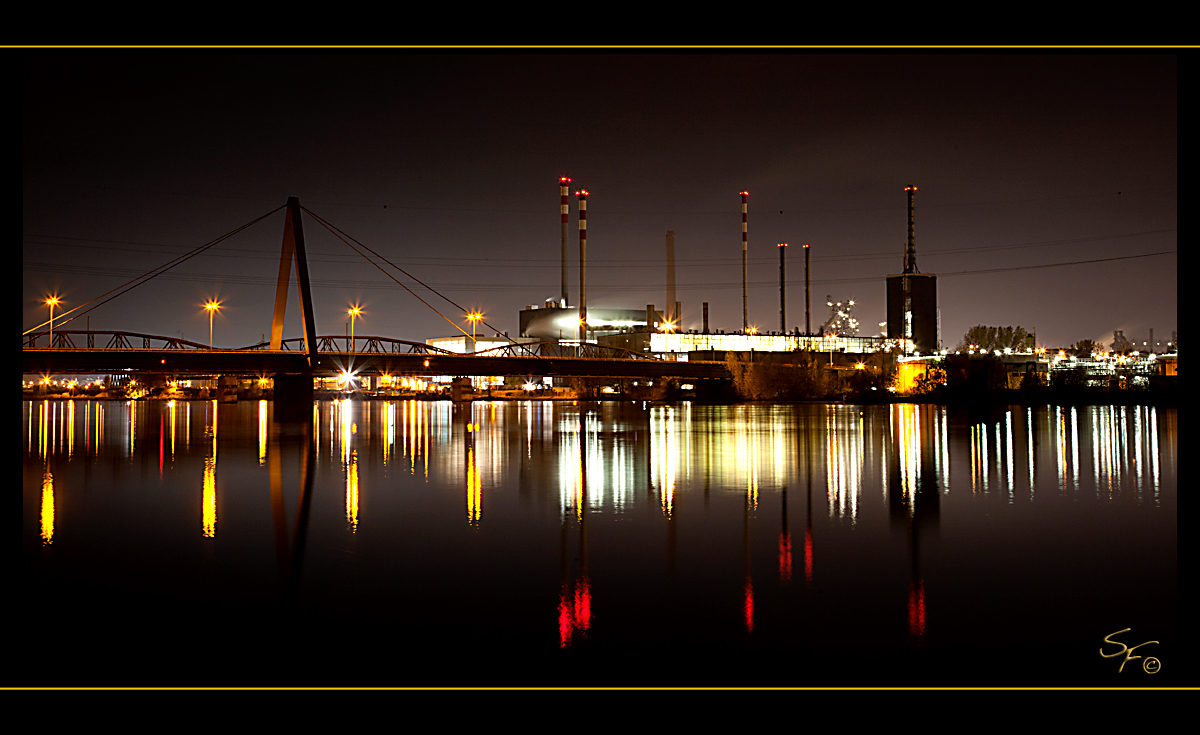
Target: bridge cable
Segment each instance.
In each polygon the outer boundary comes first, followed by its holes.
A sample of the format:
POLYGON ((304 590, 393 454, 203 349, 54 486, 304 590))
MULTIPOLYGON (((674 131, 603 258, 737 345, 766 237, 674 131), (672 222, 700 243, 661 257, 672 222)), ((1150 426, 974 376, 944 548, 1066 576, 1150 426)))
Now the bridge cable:
MULTIPOLYGON (((166 264, 153 269, 101 295, 62 314, 59 319, 118 291, 120 292, 60 323, 64 325, 147 282, 223 241, 265 219, 286 206, 283 205, 191 251, 180 256, 166 264)), ((49 320, 22 333, 22 337, 49 324, 49 320)))
MULTIPOLYGON (((466 332, 453 321, 447 317, 384 269, 347 240, 351 241, 408 277, 415 281, 460 310, 466 312, 465 309, 438 291, 390 261, 370 248, 314 213, 306 207, 301 206, 302 210, 341 240, 349 247, 428 307, 452 325, 466 336, 466 332)), ((513 344, 522 348, 530 355, 536 357, 541 357, 506 335, 503 336, 513 344)), ((500 331, 481 319, 482 323, 488 328, 493 330, 499 335, 500 331)))

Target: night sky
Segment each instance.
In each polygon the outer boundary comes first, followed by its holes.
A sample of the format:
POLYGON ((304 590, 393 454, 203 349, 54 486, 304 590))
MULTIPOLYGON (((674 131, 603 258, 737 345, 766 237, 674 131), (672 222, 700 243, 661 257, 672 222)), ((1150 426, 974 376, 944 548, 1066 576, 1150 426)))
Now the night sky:
MULTIPOLYGON (((1135 342, 1177 331, 1177 56, 1166 52, 744 52, 496 52, 404 50, 23 50, 23 331, 47 321, 46 295, 57 293, 69 310, 283 205, 289 196, 467 309, 480 309, 490 327, 517 336, 519 309, 560 295, 559 176, 588 191, 588 307, 640 308, 665 305, 664 232, 676 232, 677 291, 687 328, 701 328, 701 302, 709 301, 711 329, 741 328, 741 190, 749 194, 749 320, 765 331, 779 327, 778 242, 788 242, 787 328, 804 327, 803 242, 811 243, 812 327, 828 318, 825 299, 855 299, 861 336, 878 335, 885 316, 885 276, 900 272, 908 227, 904 186, 917 184, 915 228, 918 270, 937 274, 943 345, 952 350, 972 325, 1022 326, 1050 348, 1089 338, 1109 344, 1116 329, 1135 342)), ((221 299, 215 345, 241 348, 269 338, 283 211, 90 313, 90 328, 209 340, 204 300, 221 299)), ((304 220, 318 334, 345 335, 350 304, 365 308, 355 333, 419 341, 456 333, 451 325, 309 218, 304 220)), ((577 200, 571 196, 571 305, 579 298, 577 200)), ((392 271, 440 311, 469 331, 462 311, 392 271)), ((285 337, 302 335, 293 285, 285 337)), ((62 329, 86 329, 83 317, 62 329)))

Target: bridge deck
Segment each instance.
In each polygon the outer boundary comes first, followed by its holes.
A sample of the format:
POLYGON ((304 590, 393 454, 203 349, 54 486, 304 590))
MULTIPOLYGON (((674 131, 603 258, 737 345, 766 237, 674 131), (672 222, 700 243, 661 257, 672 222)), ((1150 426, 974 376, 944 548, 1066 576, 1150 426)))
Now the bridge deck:
MULTIPOLYGON (((583 357, 481 356, 434 354, 321 352, 313 376, 334 376, 348 370, 360 375, 540 376, 569 376, 576 377, 729 379, 729 374, 723 362, 669 361, 583 357)), ((177 377, 222 375, 269 376, 279 373, 300 373, 306 371, 307 355, 295 351, 243 350, 80 348, 35 348, 23 348, 23 374, 98 374, 131 372, 169 374, 177 377)))

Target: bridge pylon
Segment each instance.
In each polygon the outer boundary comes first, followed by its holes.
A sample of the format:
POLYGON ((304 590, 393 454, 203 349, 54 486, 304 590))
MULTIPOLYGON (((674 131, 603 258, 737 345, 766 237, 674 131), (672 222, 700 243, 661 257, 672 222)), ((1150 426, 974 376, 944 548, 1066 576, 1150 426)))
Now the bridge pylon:
POLYGON ((310 370, 318 364, 316 334, 299 201, 298 197, 288 197, 271 333, 270 350, 280 350, 282 344, 288 291, 293 259, 295 267, 306 353, 310 370))
POLYGON ((299 374, 277 373, 274 378, 276 411, 277 418, 288 420, 310 418, 313 395, 313 370, 319 363, 315 324, 299 201, 298 197, 289 197, 287 203, 271 335, 270 350, 280 350, 282 346, 287 299, 292 263, 294 259, 302 322, 307 369, 299 374))

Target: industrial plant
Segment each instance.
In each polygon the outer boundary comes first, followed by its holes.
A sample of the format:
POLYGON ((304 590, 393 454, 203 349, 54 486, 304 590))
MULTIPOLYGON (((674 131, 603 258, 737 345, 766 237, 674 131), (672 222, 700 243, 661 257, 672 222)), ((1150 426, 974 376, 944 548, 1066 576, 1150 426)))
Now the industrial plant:
POLYGON ((594 343, 676 360, 700 359, 721 360, 727 352, 813 352, 829 354, 829 364, 852 361, 855 355, 892 351, 901 356, 936 352, 939 346, 937 330, 936 276, 920 273, 916 267, 913 201, 914 186, 908 187, 908 239, 902 275, 887 277, 888 315, 886 337, 859 337, 858 324, 851 314, 854 302, 826 300, 831 314, 817 330, 812 330, 809 290, 809 243, 802 246, 805 257, 804 329, 787 330, 785 260, 788 243, 779 243, 779 331, 761 332, 750 325, 748 311, 748 191, 741 190, 742 329, 735 332, 709 329, 709 302, 702 302, 702 328, 683 331, 683 306, 676 296, 675 231, 665 231, 665 302, 661 309, 651 304, 615 309, 589 309, 587 301, 587 189, 577 189, 579 266, 578 303, 572 303, 568 278, 570 177, 559 178, 561 238, 561 288, 559 298, 529 305, 519 313, 519 337, 512 341, 529 342, 594 343))

